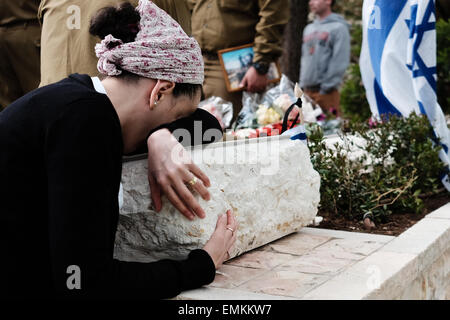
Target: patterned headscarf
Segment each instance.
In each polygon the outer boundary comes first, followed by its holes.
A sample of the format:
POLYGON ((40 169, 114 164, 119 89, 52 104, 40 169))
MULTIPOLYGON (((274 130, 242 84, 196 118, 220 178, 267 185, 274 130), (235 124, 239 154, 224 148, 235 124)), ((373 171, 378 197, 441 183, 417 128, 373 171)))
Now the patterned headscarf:
POLYGON ((167 80, 180 83, 203 84, 204 76, 204 66, 200 46, 194 38, 187 36, 179 24, 164 11, 148 0, 140 0, 137 9, 141 17, 138 33, 134 42, 125 43, 121 40, 115 38, 111 35, 106 36, 95 48, 96 55, 99 59, 97 67, 100 73, 111 76, 121 75, 122 70, 141 76, 153 79, 167 80))

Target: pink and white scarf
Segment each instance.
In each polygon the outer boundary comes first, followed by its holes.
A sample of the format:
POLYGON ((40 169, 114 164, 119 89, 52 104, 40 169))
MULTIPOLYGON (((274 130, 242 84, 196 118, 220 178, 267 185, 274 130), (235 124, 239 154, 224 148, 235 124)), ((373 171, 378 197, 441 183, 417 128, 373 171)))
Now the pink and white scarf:
POLYGON ((109 35, 95 46, 96 55, 99 59, 97 67, 100 73, 111 76, 121 75, 122 70, 148 78, 172 81, 176 83, 182 83, 203 84, 204 78, 204 66, 200 46, 194 38, 187 36, 179 24, 164 11, 148 0, 140 0, 137 9, 141 17, 138 33, 134 42, 125 43, 121 40, 109 35), (117 44, 113 48, 107 49, 112 44, 117 44))

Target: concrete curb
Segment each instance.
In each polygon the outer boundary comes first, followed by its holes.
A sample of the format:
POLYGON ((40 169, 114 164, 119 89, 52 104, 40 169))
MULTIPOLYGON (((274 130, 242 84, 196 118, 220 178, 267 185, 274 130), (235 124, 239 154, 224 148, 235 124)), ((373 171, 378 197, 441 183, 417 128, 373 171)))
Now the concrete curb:
POLYGON ((415 300, 450 299, 450 202, 425 217, 398 237, 312 228, 304 228, 298 233, 244 255, 245 263, 237 261, 229 265, 225 270, 236 278, 230 282, 219 282, 214 285, 181 293, 176 299, 211 300, 265 300, 290 299, 314 300, 411 299, 415 300), (290 258, 280 262, 279 266, 269 266, 266 259, 275 259, 280 255, 290 258), (222 284, 230 287, 216 287, 222 284))
POLYGON ((389 242, 384 246, 364 259, 358 262, 342 273, 304 296, 305 299, 450 299, 450 202, 430 214, 400 235, 389 242))

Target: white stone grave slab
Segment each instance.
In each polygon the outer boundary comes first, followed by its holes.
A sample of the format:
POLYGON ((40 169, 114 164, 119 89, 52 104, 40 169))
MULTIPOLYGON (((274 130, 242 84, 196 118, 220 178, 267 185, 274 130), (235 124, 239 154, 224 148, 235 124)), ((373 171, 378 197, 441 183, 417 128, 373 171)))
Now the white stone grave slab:
POLYGON ((203 247, 215 228, 218 216, 232 208, 238 220, 237 240, 231 252, 231 258, 297 231, 311 223, 315 219, 320 198, 320 176, 312 167, 309 150, 305 144, 299 141, 280 136, 245 140, 222 142, 190 148, 190 153, 194 161, 209 178, 211 182, 210 192, 212 200, 204 201, 196 192, 195 195, 206 214, 206 218, 190 221, 180 214, 164 196, 163 199, 163 210, 158 214, 152 208, 150 192, 147 176, 147 159, 124 162, 122 177, 124 199, 116 236, 115 257, 121 260, 146 262, 169 257, 177 259, 186 257, 190 250, 203 247))

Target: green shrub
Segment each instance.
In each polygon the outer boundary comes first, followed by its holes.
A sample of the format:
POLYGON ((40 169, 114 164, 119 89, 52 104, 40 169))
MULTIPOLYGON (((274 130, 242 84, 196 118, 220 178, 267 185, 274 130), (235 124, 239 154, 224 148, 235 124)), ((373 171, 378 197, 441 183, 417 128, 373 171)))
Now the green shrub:
POLYGON ((376 221, 382 221, 393 212, 402 212, 407 211, 420 212, 423 208, 421 193, 435 192, 442 186, 439 177, 444 169, 444 165, 437 156, 441 146, 436 145, 428 138, 432 136, 432 130, 426 117, 413 114, 407 118, 399 118, 394 116, 371 129, 367 123, 347 123, 341 136, 344 144, 335 144, 334 150, 325 144, 320 127, 314 128, 309 136, 309 145, 314 166, 321 176, 321 196, 320 209, 336 215, 342 215, 350 219, 361 219, 365 213, 371 213, 376 221), (351 156, 350 150, 359 150, 364 151, 362 156, 356 159, 351 156), (356 137, 366 140, 365 146, 358 145, 351 137, 356 137))

